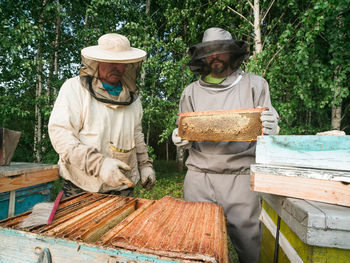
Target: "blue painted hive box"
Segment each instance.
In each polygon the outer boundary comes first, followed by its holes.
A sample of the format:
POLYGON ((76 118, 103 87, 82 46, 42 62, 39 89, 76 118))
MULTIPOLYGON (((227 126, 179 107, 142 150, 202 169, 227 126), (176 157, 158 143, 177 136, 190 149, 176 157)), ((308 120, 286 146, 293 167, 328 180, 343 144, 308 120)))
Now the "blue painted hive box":
POLYGON ((9 217, 22 213, 29 210, 37 203, 51 200, 50 199, 50 193, 52 182, 58 179, 58 165, 32 163, 12 162, 10 165, 0 166, 0 220, 9 217))
MULTIPOLYGON (((40 202, 50 201, 50 191, 53 183, 46 183, 23 188, 15 190, 15 204, 14 215, 15 215, 31 210, 34 205, 40 202)), ((10 200, 10 192, 0 193, 0 220, 8 217, 9 206, 10 200)))

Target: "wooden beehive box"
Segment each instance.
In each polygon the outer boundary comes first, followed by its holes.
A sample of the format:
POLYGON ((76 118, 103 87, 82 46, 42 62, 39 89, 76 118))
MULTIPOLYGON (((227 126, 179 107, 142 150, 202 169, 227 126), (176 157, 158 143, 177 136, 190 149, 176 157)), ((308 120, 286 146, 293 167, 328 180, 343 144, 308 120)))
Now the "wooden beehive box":
POLYGON ((51 259, 52 262, 154 262, 228 262, 226 223, 222 207, 208 202, 187 202, 166 196, 160 200, 135 199, 135 198, 92 193, 85 193, 62 201, 51 225, 22 229, 18 226, 31 212, 27 212, 15 217, 0 221, 0 239, 7 242, 0 242, 0 262, 36 262, 40 258, 51 259))
POLYGON ((260 263, 266 263, 273 262, 275 254, 274 252, 276 239, 277 225, 277 216, 280 216, 281 220, 279 232, 279 245, 278 262, 308 263, 319 262, 335 263, 342 262, 349 262, 350 254, 350 225, 349 221, 350 207, 336 205, 269 194, 262 194, 263 201, 262 212, 260 218, 263 224, 262 238, 261 243, 261 252, 260 263))
POLYGON ((299 135, 295 136, 258 136, 256 152, 256 164, 251 165, 251 189, 255 191, 316 201, 324 202, 337 205, 350 206, 350 136, 326 136, 299 135))
POLYGON ((192 112, 180 113, 178 120, 178 134, 183 140, 196 141, 255 141, 259 135, 262 135, 262 123, 260 119, 261 113, 266 108, 253 108, 251 109, 239 109, 223 111, 212 111, 192 112))

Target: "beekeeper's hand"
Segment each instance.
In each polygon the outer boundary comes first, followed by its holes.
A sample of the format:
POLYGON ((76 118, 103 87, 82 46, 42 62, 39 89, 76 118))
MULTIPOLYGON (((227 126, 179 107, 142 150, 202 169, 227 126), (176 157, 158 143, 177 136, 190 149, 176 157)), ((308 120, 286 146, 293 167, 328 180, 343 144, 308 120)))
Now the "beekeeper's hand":
POLYGON ((263 134, 266 135, 276 135, 278 134, 280 129, 278 125, 278 122, 277 117, 271 110, 267 109, 261 113, 261 117, 260 118, 262 122, 263 128, 263 134))
POLYGON ((173 131, 172 136, 172 140, 174 144, 178 147, 182 147, 186 149, 187 149, 191 148, 192 144, 192 142, 187 140, 182 140, 181 137, 178 136, 178 128, 175 128, 173 131))
POLYGON ((141 184, 144 188, 148 190, 152 188, 156 181, 156 178, 154 169, 151 167, 146 167, 142 169, 141 169, 140 173, 141 179, 141 184))
POLYGON ((112 187, 116 187, 124 185, 126 185, 129 187, 134 187, 134 183, 124 175, 122 170, 129 171, 131 170, 131 167, 125 163, 117 159, 109 158, 105 158, 103 162, 101 167, 99 176, 103 182, 104 183, 112 187))

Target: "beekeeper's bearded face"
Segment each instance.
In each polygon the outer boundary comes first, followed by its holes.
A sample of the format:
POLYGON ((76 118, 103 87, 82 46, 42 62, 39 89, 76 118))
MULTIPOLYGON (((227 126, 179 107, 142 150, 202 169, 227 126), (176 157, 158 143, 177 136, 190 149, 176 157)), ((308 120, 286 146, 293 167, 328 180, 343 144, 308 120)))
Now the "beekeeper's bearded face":
POLYGON ((214 54, 210 55, 205 58, 206 62, 208 65, 213 75, 219 75, 226 72, 230 67, 230 53, 221 53, 219 54, 214 54))
POLYGON ((108 84, 112 85, 117 86, 125 71, 126 67, 127 64, 119 63, 112 63, 100 62, 98 68, 98 75, 100 80, 108 84))

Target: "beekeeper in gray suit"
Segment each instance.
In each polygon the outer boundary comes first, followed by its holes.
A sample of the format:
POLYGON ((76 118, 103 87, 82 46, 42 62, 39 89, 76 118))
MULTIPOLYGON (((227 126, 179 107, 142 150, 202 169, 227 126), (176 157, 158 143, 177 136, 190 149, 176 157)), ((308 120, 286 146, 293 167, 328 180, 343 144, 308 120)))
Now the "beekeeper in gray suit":
MULTIPOLYGON (((236 249, 240 262, 259 262, 260 240, 261 229, 258 218, 261 211, 261 206, 258 194, 250 189, 250 164, 255 163, 255 156, 256 142, 213 142, 209 141, 193 142, 180 139, 175 128, 172 137, 173 142, 177 146, 189 149, 189 154, 186 164, 188 168, 184 183, 184 199, 190 201, 209 201, 223 206, 227 217, 229 235, 236 249)), ((266 107, 269 109, 262 112, 263 134, 268 135, 275 135, 279 133, 278 114, 271 104, 268 84, 266 80, 259 76, 245 72, 239 67, 248 54, 246 42, 234 40, 229 32, 220 28, 209 28, 204 32, 202 43, 190 47, 189 52, 192 58, 189 64, 191 70, 201 75, 199 80, 192 83, 186 87, 181 96, 179 107, 179 113, 191 112, 221 110, 244 109, 262 107, 266 107)))

